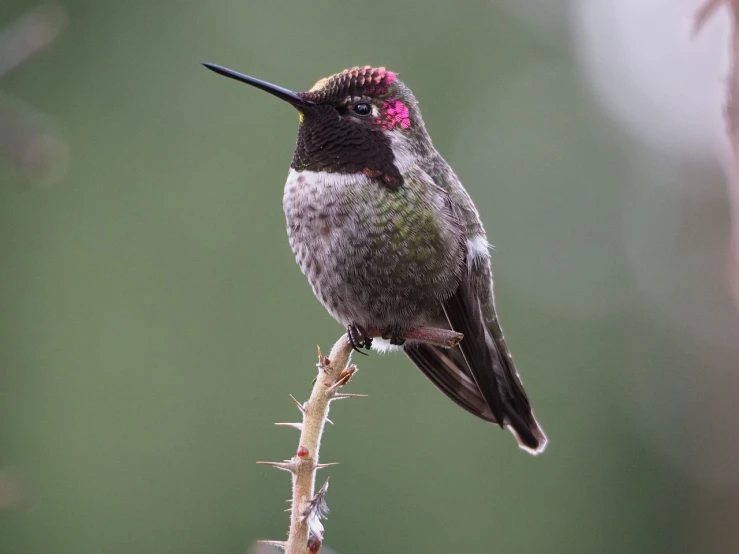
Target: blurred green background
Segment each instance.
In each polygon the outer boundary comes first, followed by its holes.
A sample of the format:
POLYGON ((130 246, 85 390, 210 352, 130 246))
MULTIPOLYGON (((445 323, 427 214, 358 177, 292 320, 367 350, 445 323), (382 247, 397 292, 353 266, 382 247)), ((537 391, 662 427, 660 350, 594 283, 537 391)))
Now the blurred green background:
MULTIPOLYGON (((253 462, 290 458, 297 445, 296 432, 271 425, 298 415, 287 393, 306 399, 315 373, 315 345, 327 351, 342 331, 314 298, 288 247, 280 200, 297 129, 297 114, 272 97, 214 75, 198 64, 208 60, 302 91, 322 77, 356 64, 384 65, 398 72, 419 98, 429 132, 477 202, 493 244, 497 299, 506 334, 551 446, 536 459, 518 450, 511 435, 474 419, 446 399, 401 355, 363 357, 349 391, 371 396, 335 405, 321 459, 342 462, 318 477, 332 476, 325 542, 340 554, 505 552, 534 553, 706 552, 711 523, 736 510, 736 494, 694 472, 714 473, 712 462, 731 468, 736 453, 712 447, 712 422, 726 420, 713 398, 735 386, 737 320, 725 283, 725 250, 729 224, 720 171, 713 165, 672 166, 672 179, 697 180, 710 194, 682 194, 646 186, 633 161, 651 157, 605 117, 583 82, 566 28, 545 33, 503 3, 393 2, 97 2, 66 0, 64 33, 46 53, 1 79, 0 88, 18 110, 45 112, 45 126, 67 144, 68 159, 51 180, 29 178, 12 159, 0 159, 0 484, 20 497, 0 510, 0 553, 242 553, 257 539, 283 539, 287 529, 288 477, 253 462)), ((2 0, 0 29, 36 4, 18 0, 2 0)), ((649 163, 669 165, 656 153, 649 163)))

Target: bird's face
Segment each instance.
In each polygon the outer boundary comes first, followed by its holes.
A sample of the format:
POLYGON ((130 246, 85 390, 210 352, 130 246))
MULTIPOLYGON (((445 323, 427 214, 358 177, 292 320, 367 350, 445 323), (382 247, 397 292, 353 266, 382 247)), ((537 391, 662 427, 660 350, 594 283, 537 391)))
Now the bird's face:
POLYGON ((300 124, 296 148, 291 167, 301 171, 321 171, 331 173, 358 173, 379 181, 389 188, 399 188, 403 183, 401 160, 408 158, 414 142, 421 145, 430 144, 413 94, 397 77, 395 73, 384 68, 354 67, 320 80, 307 92, 296 92, 216 66, 205 64, 211 69, 223 75, 245 82, 279 97, 294 106, 300 112, 300 124))

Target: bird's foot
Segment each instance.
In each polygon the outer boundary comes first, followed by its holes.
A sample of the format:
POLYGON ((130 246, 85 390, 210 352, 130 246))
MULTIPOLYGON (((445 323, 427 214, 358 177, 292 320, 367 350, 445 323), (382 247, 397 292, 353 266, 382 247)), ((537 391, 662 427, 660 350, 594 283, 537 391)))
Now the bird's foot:
POLYGON ((347 326, 347 335, 350 343, 353 349, 360 354, 367 355, 366 353, 361 351, 362 348, 369 350, 372 345, 372 338, 368 337, 364 328, 360 325, 356 323, 353 323, 347 326))
POLYGON ((464 337, 462 334, 449 329, 426 327, 418 327, 409 330, 404 333, 404 338, 416 342, 420 342, 437 346, 444 348, 451 348, 457 345, 464 337))
POLYGON ((383 331, 381 337, 386 340, 389 340, 391 345, 401 346, 405 343, 405 339, 403 334, 396 327, 390 326, 383 331))

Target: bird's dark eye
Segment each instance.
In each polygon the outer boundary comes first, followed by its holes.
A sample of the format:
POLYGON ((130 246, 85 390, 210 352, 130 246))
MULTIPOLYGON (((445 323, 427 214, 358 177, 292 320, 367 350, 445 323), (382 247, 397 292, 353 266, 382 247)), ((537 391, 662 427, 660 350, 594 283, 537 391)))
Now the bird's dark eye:
POLYGON ((357 103, 352 108, 355 114, 362 116, 369 116, 372 112, 370 105, 366 103, 357 103))

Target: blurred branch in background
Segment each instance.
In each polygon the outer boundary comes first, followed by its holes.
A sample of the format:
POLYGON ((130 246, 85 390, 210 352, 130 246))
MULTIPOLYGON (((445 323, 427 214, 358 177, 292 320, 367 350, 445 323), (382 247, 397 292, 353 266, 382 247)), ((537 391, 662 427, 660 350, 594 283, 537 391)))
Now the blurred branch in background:
POLYGON ((732 289, 737 306, 739 306, 739 0, 707 0, 700 8, 696 14, 695 25, 696 34, 720 6, 726 5, 732 11, 732 38, 730 50, 730 72, 727 81, 727 91, 725 109, 726 125, 732 153, 732 159, 730 163, 724 164, 727 182, 727 191, 731 207, 732 229, 731 248, 729 264, 730 277, 732 289))
POLYGON ((0 510, 16 508, 24 502, 27 496, 22 476, 16 471, 8 468, 0 469, 0 510))
MULTIPOLYGON (((50 130, 47 122, 43 121, 44 117, 33 109, 0 95, 0 156, 10 160, 24 177, 34 182, 48 184, 57 180, 64 171, 67 158, 67 145, 57 134, 50 130)), ((66 20, 65 12, 58 4, 52 3, 42 5, 32 10, 9 26, 0 31, 0 79, 18 67, 29 61, 52 44, 60 34, 66 20)))
MULTIPOLYGON (((696 14, 694 31, 698 33, 719 7, 726 7, 730 12, 729 73, 726 82, 726 97, 724 107, 725 126, 730 147, 730 157, 722 163, 725 176, 731 217, 731 234, 729 260, 730 284, 735 302, 739 308, 739 0, 706 0, 696 14)), ((705 542, 708 551, 727 553, 737 552, 739 544, 736 523, 739 512, 739 491, 735 480, 732 486, 723 486, 720 491, 709 491, 707 486, 703 488, 703 511, 705 542)), ((728 437, 724 437, 714 431, 711 449, 719 453, 718 462, 714 464, 716 474, 721 474, 720 468, 727 461, 736 468, 736 418, 732 417, 736 404, 736 367, 728 379, 715 376, 710 386, 713 413, 718 422, 723 419, 733 420, 728 437)))

